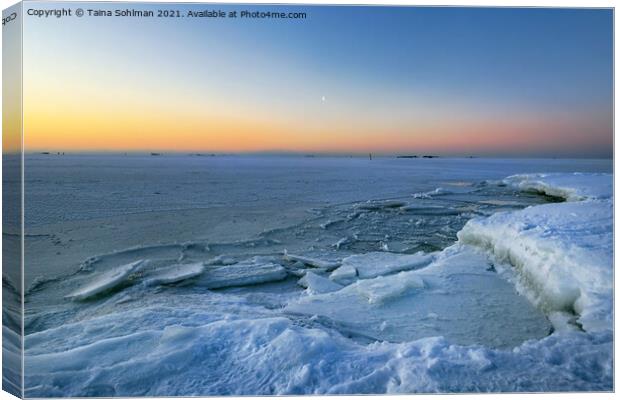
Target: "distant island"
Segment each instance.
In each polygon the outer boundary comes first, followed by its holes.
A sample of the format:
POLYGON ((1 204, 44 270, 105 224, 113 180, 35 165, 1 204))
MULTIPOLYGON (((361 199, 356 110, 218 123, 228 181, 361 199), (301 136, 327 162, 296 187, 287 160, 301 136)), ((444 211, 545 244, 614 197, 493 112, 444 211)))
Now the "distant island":
POLYGON ((435 155, 424 155, 420 156, 416 155, 400 155, 395 158, 403 158, 407 159, 414 158, 439 158, 439 156, 435 155))

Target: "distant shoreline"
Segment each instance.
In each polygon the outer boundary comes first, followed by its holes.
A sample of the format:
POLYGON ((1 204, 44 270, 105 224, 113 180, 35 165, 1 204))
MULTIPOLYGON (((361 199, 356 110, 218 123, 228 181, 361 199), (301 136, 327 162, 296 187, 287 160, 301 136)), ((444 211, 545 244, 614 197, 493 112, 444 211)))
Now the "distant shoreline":
MULTIPOLYGON (((254 153, 248 152, 233 153, 203 152, 168 152, 164 151, 124 152, 88 152, 58 151, 29 151, 24 153, 25 156, 47 156, 51 157, 64 156, 117 156, 140 157, 202 157, 206 158, 225 157, 287 157, 310 158, 342 158, 369 159, 369 153, 362 154, 360 153, 351 154, 331 153, 298 153, 258 152, 254 153)), ((533 155, 476 155, 472 154, 458 155, 445 155, 434 153, 400 153, 390 154, 372 153, 372 159, 398 159, 402 160, 423 159, 529 159, 596 160, 608 160, 613 161, 613 157, 571 156, 533 155)), ((4 153, 5 156, 12 155, 17 155, 21 153, 4 153)))

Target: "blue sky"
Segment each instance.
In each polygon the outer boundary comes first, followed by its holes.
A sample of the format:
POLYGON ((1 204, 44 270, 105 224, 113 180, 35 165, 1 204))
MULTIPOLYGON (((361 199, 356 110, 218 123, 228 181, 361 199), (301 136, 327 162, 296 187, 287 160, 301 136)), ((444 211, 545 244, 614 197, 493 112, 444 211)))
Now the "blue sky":
MULTIPOLYGON (((174 142, 181 134, 189 149, 223 151, 294 151, 367 152, 430 151, 447 154, 584 156, 610 157, 612 149, 612 10, 603 9, 483 8, 360 7, 340 6, 171 5, 135 3, 134 9, 223 10, 306 11, 307 19, 295 20, 178 18, 174 19, 96 18, 26 19, 25 37, 26 87, 26 111, 37 123, 32 124, 32 147, 50 147, 45 139, 50 133, 88 132, 88 120, 109 121, 107 129, 154 139, 154 148, 186 150, 174 142), (80 122, 51 116, 49 101, 58 102, 54 114, 70 113, 84 116, 80 122), (71 82, 64 85, 49 83, 55 79, 71 82), (97 99, 89 105, 83 97, 97 99), (156 117, 158 124, 148 125, 156 117)), ((132 149, 134 145, 115 137, 108 143, 96 143, 96 149, 132 149)), ((128 8, 131 4, 89 3, 81 7, 107 9, 128 8)), ((73 133, 64 147, 83 148, 73 133)), ((29 8, 47 8, 47 3, 26 3, 29 8)), ((81 3, 67 3, 63 6, 77 8, 81 3)))

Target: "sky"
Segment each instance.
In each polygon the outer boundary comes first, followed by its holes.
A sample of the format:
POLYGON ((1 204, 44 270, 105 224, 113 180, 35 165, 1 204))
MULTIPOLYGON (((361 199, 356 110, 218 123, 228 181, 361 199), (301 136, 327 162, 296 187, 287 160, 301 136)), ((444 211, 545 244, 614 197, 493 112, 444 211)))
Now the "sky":
MULTIPOLYGON (((24 18, 24 144, 27 151, 299 152, 303 153, 420 154, 537 157, 612 157, 613 133, 612 11, 604 9, 452 8, 322 6, 281 6, 173 4, 168 7, 184 14, 189 10, 261 11, 306 12, 306 19, 112 18, 98 17, 24 18)), ((83 9, 125 9, 130 4, 82 4, 83 9)), ((137 3, 130 8, 141 10, 159 10, 163 5, 137 3)), ((50 9, 50 3, 25 3, 25 9, 50 9)), ((81 3, 67 3, 63 6, 76 9, 81 3)))
MULTIPOLYGON (((19 35, 20 29, 19 17, 8 22, 2 27, 3 31, 2 56, 2 74, 3 78, 2 91, 3 100, 2 105, 2 141, 3 151, 9 153, 21 151, 22 128, 21 121, 22 112, 20 98, 21 100, 21 59, 19 35)), ((3 11, 3 19, 10 20, 13 12, 18 11, 18 7, 15 5, 3 11)), ((18 215, 18 212, 13 212, 14 215, 18 215)))

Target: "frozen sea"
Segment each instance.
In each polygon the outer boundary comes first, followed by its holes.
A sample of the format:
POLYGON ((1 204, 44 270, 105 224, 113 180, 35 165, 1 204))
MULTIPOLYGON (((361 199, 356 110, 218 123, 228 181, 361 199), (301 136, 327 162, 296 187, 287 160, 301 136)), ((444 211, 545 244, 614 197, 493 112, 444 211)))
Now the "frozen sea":
MULTIPOLYGON (((33 155, 26 155, 25 394, 30 397, 384 393, 594 391, 612 391, 613 200, 611 160, 443 158, 251 156, 129 155, 33 155)), ((7 273, 3 277, 5 291, 15 284, 7 273)))

